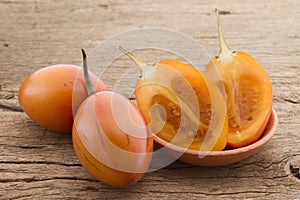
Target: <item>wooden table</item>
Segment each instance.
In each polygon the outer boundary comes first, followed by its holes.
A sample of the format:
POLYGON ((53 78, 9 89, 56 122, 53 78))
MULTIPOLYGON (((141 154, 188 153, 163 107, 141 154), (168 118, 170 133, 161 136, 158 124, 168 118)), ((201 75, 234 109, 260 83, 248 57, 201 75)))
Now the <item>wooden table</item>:
MULTIPOLYGON (((246 198, 273 199, 300 199, 299 167, 300 163, 300 125, 299 121, 300 107, 300 41, 299 37, 300 33, 300 1, 260 0, 240 1, 236 0, 214 1, 200 1, 192 0, 186 3, 182 1, 143 1, 133 0, 103 1, 89 0, 85 1, 17 0, 0 0, 0 148, 0 199, 202 199, 242 199, 246 198), (223 167, 198 167, 176 162, 160 170, 146 174, 138 184, 126 189, 116 189, 95 180, 82 168, 74 153, 70 134, 61 134, 52 132, 37 125, 22 111, 17 100, 19 87, 28 75, 40 68, 54 64, 65 63, 81 65, 80 49, 85 48, 89 53, 99 44, 112 36, 135 28, 152 27, 159 27, 171 29, 187 35, 203 46, 211 56, 219 52, 216 26, 215 7, 223 11, 221 16, 225 36, 232 49, 245 51, 253 55, 264 67, 272 80, 274 92, 274 105, 279 117, 279 126, 274 137, 259 153, 243 161, 223 167)), ((107 85, 111 87, 110 78, 114 78, 114 74, 105 79, 107 85)), ((126 64, 120 64, 116 74, 126 64)), ((158 61, 148 56, 149 61, 158 61)), ((193 52, 192 48, 186 51, 193 52)))

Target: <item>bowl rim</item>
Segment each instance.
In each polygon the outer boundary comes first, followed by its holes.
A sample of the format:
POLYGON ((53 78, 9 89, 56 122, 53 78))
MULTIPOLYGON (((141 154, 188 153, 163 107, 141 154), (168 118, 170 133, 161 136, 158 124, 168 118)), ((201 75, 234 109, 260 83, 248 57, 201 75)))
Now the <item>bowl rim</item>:
POLYGON ((226 156, 235 155, 241 153, 247 152, 257 148, 261 147, 268 142, 273 136, 278 126, 278 116, 274 108, 272 106, 271 114, 269 120, 265 129, 262 136, 261 135, 260 139, 253 143, 246 146, 234 149, 225 150, 221 151, 202 151, 187 149, 175 145, 167 142, 155 135, 153 135, 153 138, 155 142, 169 150, 171 150, 184 154, 195 155, 199 156, 200 155, 204 155, 205 157, 210 156, 214 157, 217 156, 226 156))

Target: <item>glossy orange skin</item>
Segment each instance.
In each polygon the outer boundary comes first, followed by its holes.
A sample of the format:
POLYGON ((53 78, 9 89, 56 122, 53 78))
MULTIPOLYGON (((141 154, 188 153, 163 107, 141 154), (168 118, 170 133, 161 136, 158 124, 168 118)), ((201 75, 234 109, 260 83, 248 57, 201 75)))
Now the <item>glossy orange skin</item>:
MULTIPOLYGON (((211 99, 207 85, 207 80, 201 72, 195 68, 191 66, 175 60, 163 60, 158 62, 155 67, 166 67, 179 73, 185 78, 193 89, 197 97, 198 102, 199 110, 204 111, 204 113, 208 112, 207 104, 211 104, 211 99)), ((164 92, 163 89, 156 89, 154 84, 145 84, 145 80, 142 79, 137 82, 135 93, 136 99, 139 107, 144 114, 146 120, 148 124, 151 124, 151 119, 149 115, 150 109, 153 105, 152 98, 158 94, 164 96, 164 92)), ((209 150, 216 151, 220 151, 224 149, 227 142, 228 121, 227 116, 224 121, 223 128, 219 135, 214 144, 209 150)), ((172 141, 176 133, 172 130, 172 122, 170 123, 167 122, 164 126, 161 131, 155 135, 167 142, 172 141)), ((186 143, 190 143, 188 149, 196 150, 200 150, 204 145, 204 139, 206 134, 202 135, 198 135, 192 143, 183 141, 183 139, 181 143, 180 140, 177 145, 186 148, 186 143)), ((209 117, 205 114, 201 114, 200 117, 200 121, 206 125, 210 125, 207 119, 209 117)), ((176 90, 179 87, 169 86, 176 90)), ((184 91, 184 88, 179 88, 184 91)))
MULTIPOLYGON (((64 65, 56 65, 43 68, 33 73, 24 81, 19 90, 19 102, 25 113, 34 121, 40 125, 50 130, 67 133, 71 133, 73 122, 73 116, 81 102, 88 96, 85 88, 85 84, 82 71, 80 67, 72 65, 64 65)), ((97 91, 107 90, 106 85, 94 75, 91 74, 91 78, 95 86, 97 91)))
POLYGON ((211 61, 206 68, 206 74, 210 71, 217 71, 222 79, 225 87, 227 106, 229 117, 228 147, 237 148, 245 146, 258 140, 262 134, 266 126, 270 116, 272 108, 272 86, 269 78, 267 74, 258 62, 250 55, 244 52, 236 52, 225 58, 216 58, 211 61), (236 121, 240 121, 240 127, 234 127, 236 121), (238 113, 240 114, 233 114, 238 113))
POLYGON ((118 94, 107 91, 98 93, 87 98, 80 107, 76 115, 72 132, 73 146, 77 156, 84 168, 95 178, 109 185, 119 187, 128 187, 138 182, 147 170, 151 162, 153 147, 153 140, 150 134, 143 117, 137 107, 126 98, 118 94), (129 123, 122 123, 123 120, 127 121, 130 120, 129 123), (112 102, 113 97, 114 101, 112 102))

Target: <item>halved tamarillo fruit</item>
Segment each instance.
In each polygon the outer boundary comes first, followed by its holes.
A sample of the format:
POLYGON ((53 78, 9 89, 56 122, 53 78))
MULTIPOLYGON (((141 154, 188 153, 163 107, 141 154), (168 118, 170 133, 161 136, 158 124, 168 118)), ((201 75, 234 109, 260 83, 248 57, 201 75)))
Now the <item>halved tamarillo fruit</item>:
POLYGON ((227 137, 228 121, 225 101, 216 85, 211 82, 206 76, 197 69, 191 66, 175 60, 163 60, 153 65, 149 65, 131 53, 120 47, 121 51, 131 58, 140 69, 142 76, 137 82, 135 92, 136 100, 139 108, 143 114, 150 129, 155 135, 161 139, 184 149, 189 149, 205 151, 216 151, 223 150, 227 142, 227 137))
POLYGON ((218 13, 217 12, 218 24, 218 30, 220 45, 220 54, 207 65, 205 72, 220 88, 226 95, 226 99, 229 122, 228 145, 232 148, 238 148, 252 143, 258 140, 263 132, 270 117, 272 106, 272 86, 269 78, 267 74, 258 62, 250 55, 244 52, 236 52, 229 49, 225 41, 221 27, 218 13))

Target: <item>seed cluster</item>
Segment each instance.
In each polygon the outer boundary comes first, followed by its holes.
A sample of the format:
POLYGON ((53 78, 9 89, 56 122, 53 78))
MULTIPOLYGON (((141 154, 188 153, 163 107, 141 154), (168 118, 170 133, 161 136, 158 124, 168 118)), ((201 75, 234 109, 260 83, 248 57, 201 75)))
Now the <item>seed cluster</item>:
POLYGON ((231 129, 237 130, 246 126, 253 120, 255 115, 255 111, 259 97, 260 93, 259 88, 260 87, 252 85, 250 80, 241 80, 238 85, 235 86, 233 91, 231 91, 235 94, 233 99, 231 94, 231 98, 227 98, 228 103, 228 107, 229 113, 228 112, 229 121, 229 125, 231 129))
POLYGON ((163 95, 155 95, 152 99, 152 105, 158 104, 164 107, 167 115, 166 120, 167 123, 172 125, 172 131, 174 132, 174 136, 179 130, 182 132, 188 137, 196 140, 202 138, 207 133, 209 123, 211 119, 212 111, 212 107, 202 95, 200 90, 195 87, 186 86, 186 81, 181 78, 177 78, 172 81, 172 88, 175 93, 177 97, 187 99, 191 98, 195 98, 195 94, 197 102, 195 106, 198 106, 200 119, 199 121, 197 131, 193 130, 193 126, 191 124, 190 118, 183 112, 179 105, 178 99, 171 99, 173 100, 167 98, 163 95))

